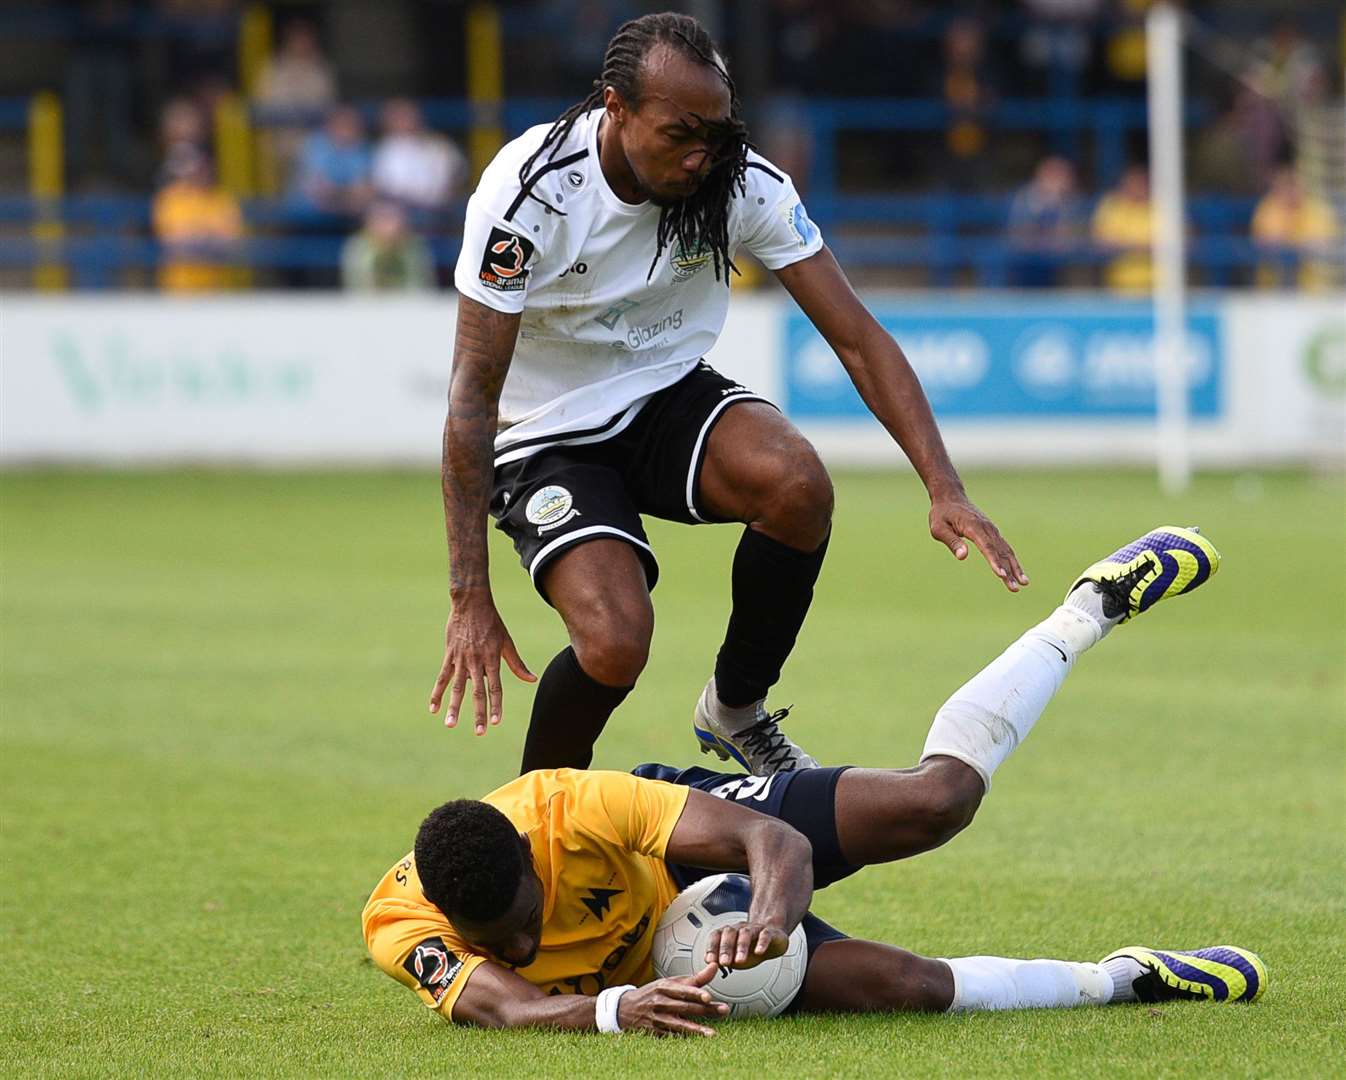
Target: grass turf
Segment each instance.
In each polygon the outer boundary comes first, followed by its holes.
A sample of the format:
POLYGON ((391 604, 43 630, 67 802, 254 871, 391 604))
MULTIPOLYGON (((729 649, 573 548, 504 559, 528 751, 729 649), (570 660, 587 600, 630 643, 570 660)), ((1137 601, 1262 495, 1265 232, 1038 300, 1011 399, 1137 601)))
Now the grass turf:
MULTIPOLYGON (((824 761, 903 765, 915 760, 934 710, 957 685, 1056 603, 1072 572, 1155 524, 1201 522, 1227 559, 1214 584, 1123 628, 1081 664, 1029 741, 1002 771, 974 826, 942 851, 862 874, 818 895, 814 910, 846 930, 937 955, 986 953, 1096 958, 1117 945, 1242 943, 1261 952, 1272 977, 1264 1002, 1251 1008, 1184 1005, 968 1016, 822 1017, 723 1025, 716 1040, 682 1041, 460 1030, 439 1022, 364 958, 357 918, 368 888, 405 849, 423 812, 446 797, 479 794, 513 776, 532 692, 508 680, 505 724, 482 738, 442 729, 423 704, 438 665, 445 604, 440 514, 433 475, 29 474, 0 477, 3 912, 0 1073, 22 1076, 540 1074, 1052 1075, 1331 1075, 1344 1068, 1346 690, 1346 527, 1342 482, 1289 474, 1202 477, 1181 505, 1161 501, 1148 474, 1087 472, 974 475, 970 489, 1019 550, 1035 584, 1016 598, 999 587, 981 564, 959 565, 925 536, 922 492, 909 476, 841 475, 835 536, 813 612, 775 700, 796 703, 789 730, 824 761)), ((663 571, 652 665, 601 741, 596 765, 623 769, 645 759, 687 763, 695 756, 686 720, 722 632, 734 531, 652 524, 663 571)), ((539 672, 564 639, 498 535, 492 547, 498 601, 525 659, 539 672)))

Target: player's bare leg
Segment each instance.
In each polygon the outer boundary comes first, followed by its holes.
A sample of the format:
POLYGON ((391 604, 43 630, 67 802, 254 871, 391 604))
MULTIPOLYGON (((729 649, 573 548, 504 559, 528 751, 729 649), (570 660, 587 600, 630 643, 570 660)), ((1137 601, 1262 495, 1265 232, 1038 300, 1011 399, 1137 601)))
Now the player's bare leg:
POLYGON ((952 971, 947 964, 888 945, 855 938, 821 943, 811 956, 797 1007, 802 1011, 872 1012, 877 1011, 947 1011, 953 1001, 954 987, 952 971))
POLYGON ((971 822, 986 790, 980 776, 966 764, 948 757, 934 757, 908 770, 850 768, 838 778, 835 797, 835 813, 838 841, 845 861, 854 865, 871 865, 910 857, 946 843, 971 822))
POLYGON ((576 544, 552 561, 540 575, 540 587, 564 620, 571 644, 551 661, 538 683, 520 772, 541 768, 586 768, 592 760, 592 748, 612 712, 628 694, 646 664, 653 632, 654 616, 643 565, 631 545, 619 540, 598 539, 576 544))
POLYGON ((812 599, 814 585, 824 559, 833 506, 832 483, 812 446, 777 410, 761 402, 746 401, 730 406, 710 433, 698 481, 699 502, 711 518, 745 523, 732 570, 732 611, 713 677, 699 701, 694 724, 703 747, 726 759, 731 755, 753 773, 763 774, 817 764, 782 735, 763 704, 794 644, 812 599))
POLYGON ((813 552, 828 536, 835 497, 830 478, 811 443, 777 409, 758 401, 745 401, 729 407, 711 432, 699 479, 700 503, 718 519, 740 522, 796 551, 813 552))

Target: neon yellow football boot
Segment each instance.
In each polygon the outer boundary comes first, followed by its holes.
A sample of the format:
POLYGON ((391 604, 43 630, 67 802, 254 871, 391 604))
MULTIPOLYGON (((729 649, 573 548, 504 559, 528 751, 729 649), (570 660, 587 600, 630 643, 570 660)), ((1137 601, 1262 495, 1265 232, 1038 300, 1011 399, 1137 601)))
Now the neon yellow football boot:
POLYGON ((1101 596, 1105 619, 1123 622, 1148 609, 1160 601, 1195 590, 1217 572, 1220 564, 1220 552, 1194 527, 1163 526, 1153 530, 1086 569, 1068 590, 1067 596, 1086 582, 1092 582, 1101 596))
POLYGON ((1254 1002, 1263 994, 1268 981, 1265 965, 1256 954, 1241 948, 1224 945, 1189 951, 1166 951, 1134 946, 1115 951, 1101 960, 1103 964, 1123 958, 1133 961, 1139 968, 1139 973, 1131 980, 1132 988, 1140 1002, 1158 1002, 1181 999, 1227 1002, 1254 1002))

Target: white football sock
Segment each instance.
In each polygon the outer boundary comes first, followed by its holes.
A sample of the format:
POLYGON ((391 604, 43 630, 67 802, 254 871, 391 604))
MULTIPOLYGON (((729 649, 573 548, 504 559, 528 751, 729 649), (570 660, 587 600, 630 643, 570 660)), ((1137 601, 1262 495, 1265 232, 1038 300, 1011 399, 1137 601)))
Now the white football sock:
POLYGON ((703 692, 701 703, 708 719, 712 721, 719 730, 719 734, 732 735, 755 723, 765 715, 764 699, 738 707, 732 707, 723 703, 719 698, 715 680, 713 675, 703 692))
POLYGON ((1107 1004, 1113 1000, 1114 980, 1100 965, 1045 959, 1026 960, 984 956, 945 959, 954 976, 954 996, 949 1012, 1027 1008, 1052 1008, 1107 1004))
POLYGON ((1131 1002, 1139 1000, 1132 984, 1146 971, 1139 962, 1127 956, 1118 956, 1104 961, 1101 966, 1113 981, 1113 1002, 1131 1002))
POLYGON ((936 755, 954 757, 977 771, 989 792, 992 774, 1027 735, 1075 663, 1077 651, 1057 629, 1057 613, 1022 636, 999 657, 960 688, 937 712, 923 749, 921 761, 936 755))

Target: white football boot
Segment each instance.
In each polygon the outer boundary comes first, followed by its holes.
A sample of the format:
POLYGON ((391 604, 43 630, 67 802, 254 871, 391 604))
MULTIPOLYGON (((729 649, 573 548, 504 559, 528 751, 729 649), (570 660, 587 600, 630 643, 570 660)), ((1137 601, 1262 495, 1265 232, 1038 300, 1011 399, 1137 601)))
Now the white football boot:
POLYGON ((703 753, 714 753, 723 761, 734 760, 754 775, 766 776, 794 770, 819 767, 817 760, 807 754, 779 729, 778 722, 788 715, 789 707, 768 714, 764 700, 739 708, 729 708, 718 699, 713 676, 706 686, 694 710, 693 727, 703 753))

